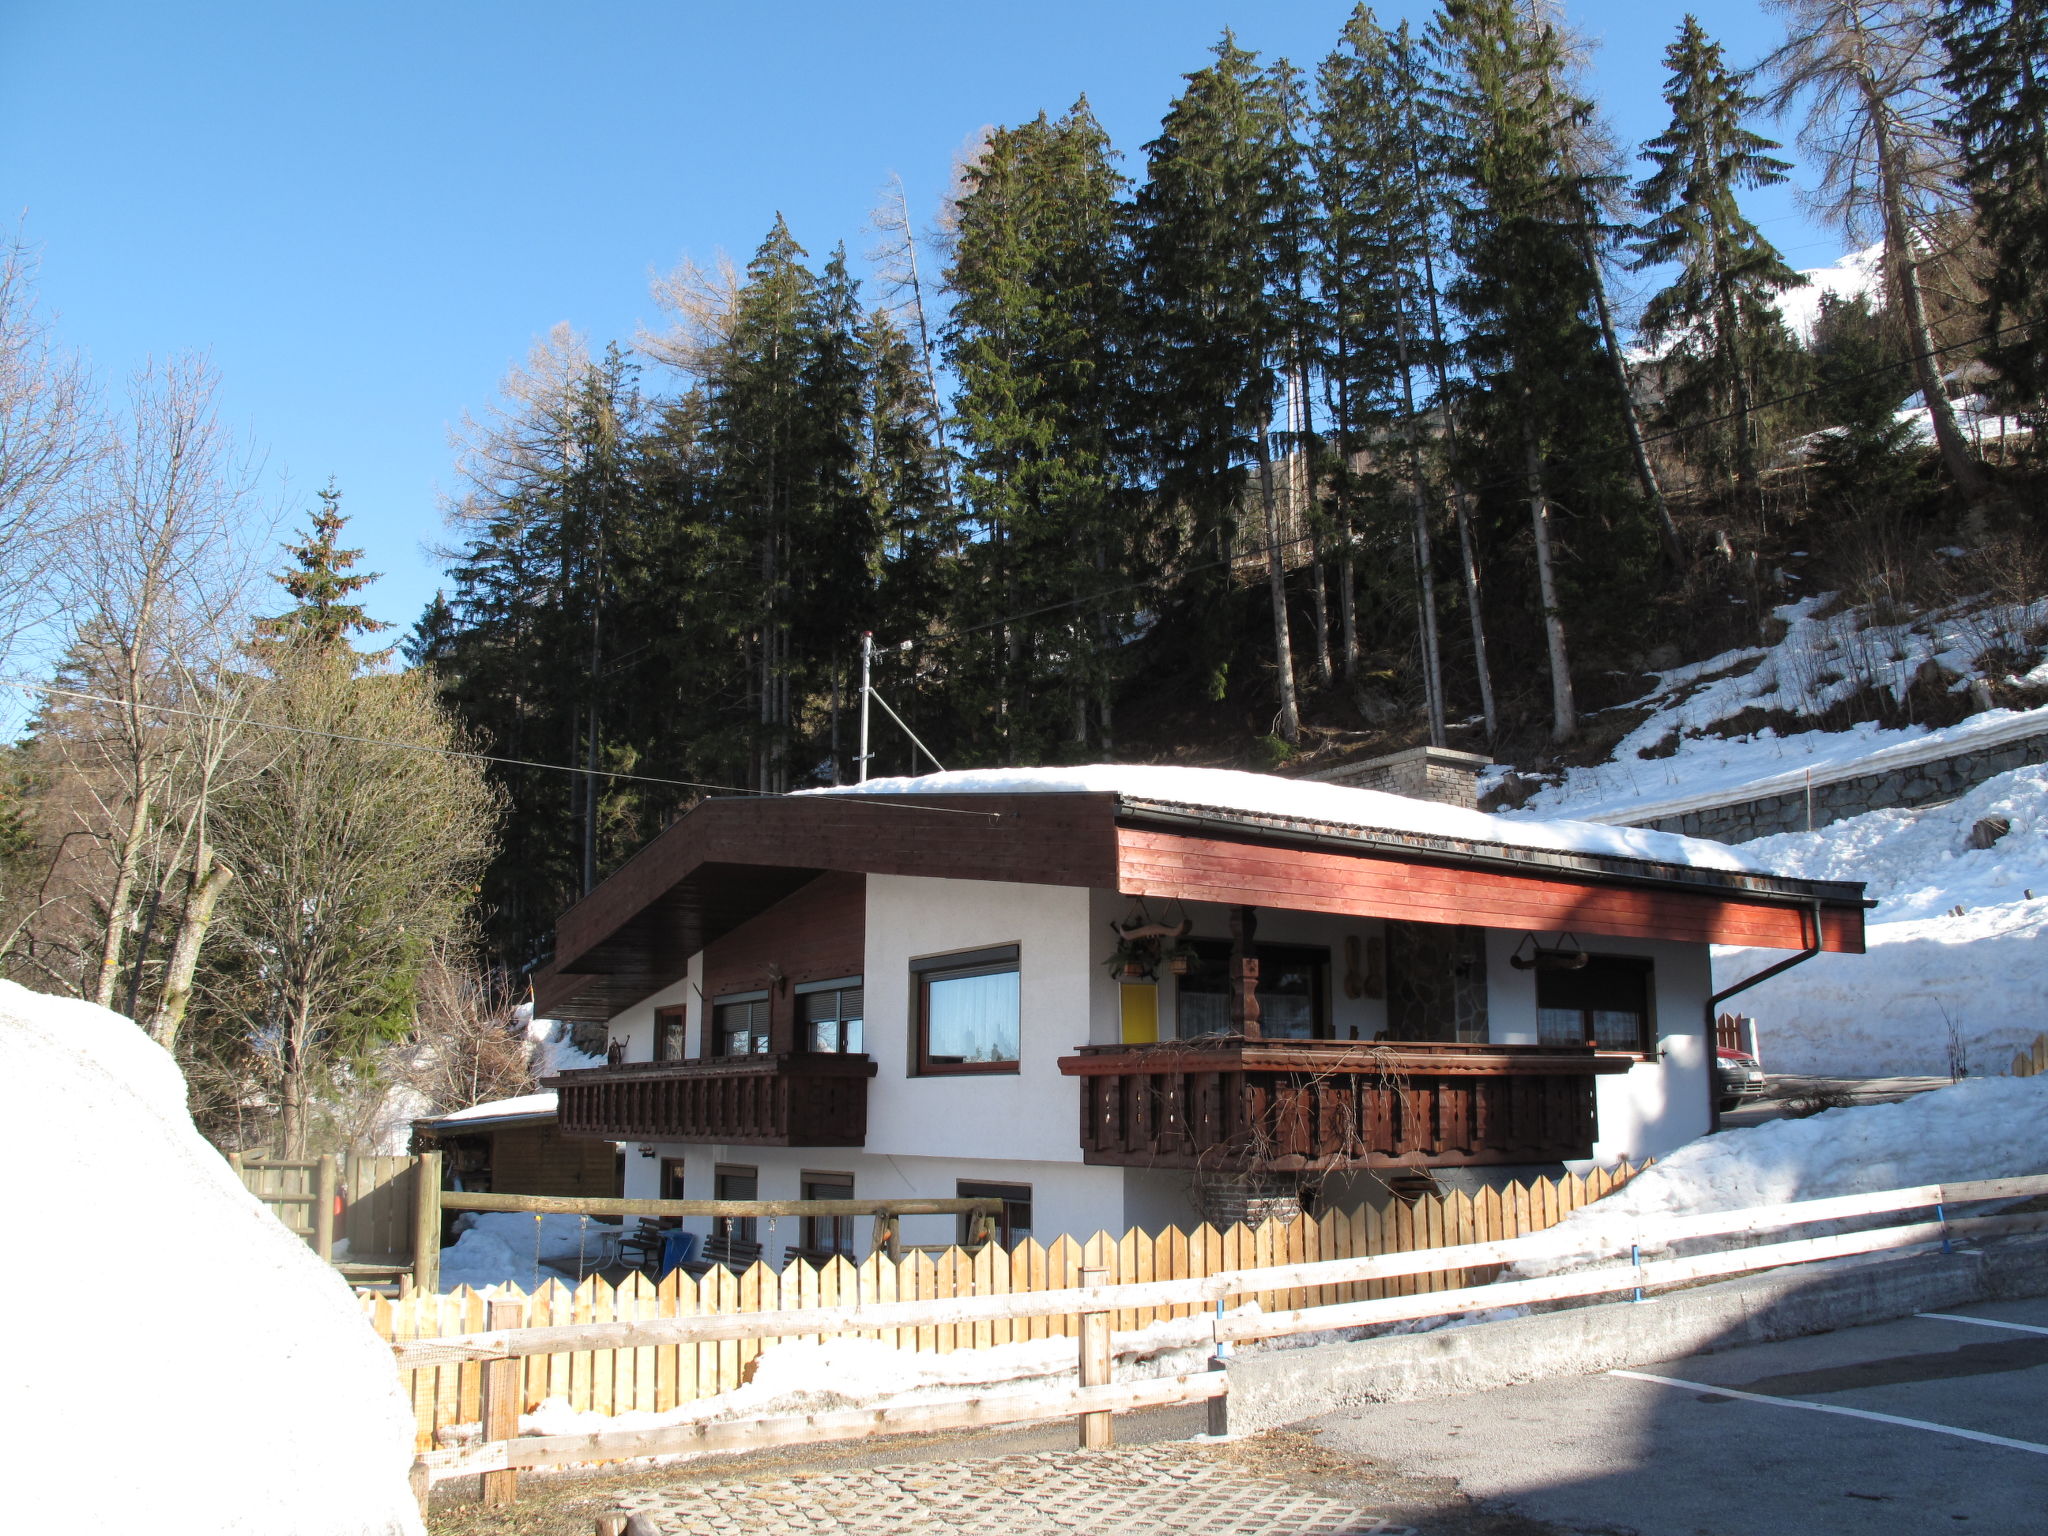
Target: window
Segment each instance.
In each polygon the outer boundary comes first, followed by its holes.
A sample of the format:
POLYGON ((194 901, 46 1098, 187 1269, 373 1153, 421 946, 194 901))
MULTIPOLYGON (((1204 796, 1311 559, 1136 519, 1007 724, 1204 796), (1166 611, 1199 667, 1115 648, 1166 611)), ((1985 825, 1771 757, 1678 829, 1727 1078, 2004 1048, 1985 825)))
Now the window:
MULTIPOLYGON (((956 1183, 956 1195, 960 1198, 991 1197, 1003 1200, 1003 1208, 999 1220, 998 1241, 1005 1249, 1030 1237, 1032 1232, 1031 1185, 1025 1184, 999 1183, 961 1180, 956 1183)), ((960 1219, 960 1242, 964 1245, 973 1239, 977 1218, 964 1212, 960 1219)))
MULTIPOLYGON (((854 1252, 854 1218, 850 1216, 805 1216, 801 1224, 801 1245, 811 1256, 839 1255, 852 1257, 854 1252)), ((807 1171, 802 1174, 801 1198, 805 1200, 849 1200, 854 1198, 854 1179, 851 1174, 833 1173, 816 1173, 807 1171)))
POLYGON ((798 987, 798 1006, 802 1048, 811 1052, 857 1054, 862 1052, 863 990, 860 977, 808 984, 798 987))
POLYGON ((713 1009, 714 1049, 718 1056, 739 1056, 768 1053, 769 1047, 769 1002, 766 992, 742 995, 717 1002, 713 1009))
POLYGON ((1566 971, 1540 971, 1536 973, 1540 1044, 1551 1045, 1589 1045, 1605 1050, 1647 1053, 1654 1047, 1649 1005, 1652 964, 1647 959, 1593 955, 1581 969, 1566 971))
POLYGON ((911 963, 917 987, 917 1071, 921 1074, 1016 1072, 1019 1055, 1021 1002, 1018 946, 1008 946, 927 958, 911 963))
MULTIPOLYGON (((754 1167, 720 1164, 715 1167, 714 1198, 721 1200, 758 1201, 758 1171, 754 1167)), ((748 1242, 756 1242, 756 1219, 752 1217, 718 1217, 713 1224, 718 1237, 748 1242)))
MULTIPOLYGON (((1261 971, 1255 989, 1261 1012, 1261 1034, 1266 1038, 1321 1038, 1329 1036, 1325 985, 1329 956, 1325 949, 1261 944, 1254 947, 1261 971)), ((1188 974, 1179 978, 1176 990, 1176 1020, 1179 1036, 1184 1039, 1232 1033, 1229 969, 1232 947, 1228 941, 1195 940, 1196 962, 1188 974)))
POLYGON ((661 1158, 659 1166, 659 1198, 666 1200, 681 1200, 687 1198, 685 1191, 685 1160, 680 1158, 661 1158))
POLYGON ((655 1045, 654 1060, 662 1062, 681 1061, 686 1059, 686 1010, 680 1007, 658 1009, 655 1018, 655 1045))

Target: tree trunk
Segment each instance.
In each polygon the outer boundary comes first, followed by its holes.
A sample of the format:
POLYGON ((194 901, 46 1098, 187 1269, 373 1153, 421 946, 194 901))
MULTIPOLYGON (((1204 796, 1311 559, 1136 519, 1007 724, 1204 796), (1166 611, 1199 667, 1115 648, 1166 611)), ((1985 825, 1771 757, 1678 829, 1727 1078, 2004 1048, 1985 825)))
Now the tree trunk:
POLYGON ((1914 380, 1929 411, 1934 438, 1946 468, 1959 491, 1972 503, 1980 502, 1990 491, 1988 478, 1972 454, 1956 420, 1942 380, 1935 343, 1926 314, 1917 260, 1912 253, 1912 235, 1901 199, 1887 175, 1884 195, 1885 237, 1887 263, 1908 329, 1914 380))
POLYGON ((1283 552, 1281 548, 1268 435, 1262 429, 1258 439, 1258 461, 1260 489, 1268 549, 1269 584, 1274 616, 1274 639, 1280 734, 1291 745, 1300 742, 1300 725, 1292 663, 1290 631, 1285 592, 1283 552))
POLYGON ((1577 721, 1565 634, 1555 584, 1548 500, 1543 481, 1540 456, 1533 436, 1524 435, 1529 500, 1553 696, 1553 740, 1562 744, 1575 734, 1577 721))
POLYGON ((1452 478, 1451 490, 1460 547, 1462 583, 1468 607, 1474 647, 1475 667, 1487 740, 1492 745, 1498 738, 1498 723, 1487 652, 1482 605, 1482 592, 1466 491, 1458 479, 1452 478))
POLYGON ((1667 556, 1675 570, 1683 570, 1684 560, 1680 537, 1646 447, 1625 364, 1612 319, 1602 265, 1591 238, 1582 234, 1581 245, 1592 279, 1596 311, 1606 352, 1618 393, 1622 417, 1638 479, 1658 523, 1667 556))
MULTIPOLYGON (((1305 364, 1299 364, 1289 377, 1290 419, 1295 449, 1289 460, 1289 497, 1297 525, 1306 528, 1316 526, 1314 507, 1314 483, 1310 445, 1313 440, 1312 404, 1305 364)), ((1312 591, 1315 621, 1314 665, 1318 687, 1328 688, 1334 678, 1328 639, 1329 632, 1327 591, 1322 539, 1316 535, 1312 541, 1312 591)))
POLYGON ((1415 403, 1409 360, 1405 305, 1396 304, 1395 333, 1403 397, 1405 438, 1410 470, 1409 479, 1414 528, 1414 552, 1417 567, 1421 623, 1418 627, 1423 656, 1423 668, 1431 744, 1440 747, 1447 744, 1441 655, 1434 590, 1433 556, 1428 521, 1428 509, 1417 430, 1415 403))
POLYGON ((151 1036, 168 1051, 173 1049, 191 998, 196 968, 218 899, 233 878, 233 870, 215 859, 210 849, 203 844, 195 861, 186 905, 173 944, 162 992, 148 1027, 151 1036))
POLYGON ((119 853, 114 884, 108 900, 101 957, 92 1000, 102 1008, 112 1008, 123 953, 124 933, 139 869, 142 846, 153 801, 152 790, 144 770, 138 769, 136 791, 119 853))
POLYGON ((1355 563, 1350 547, 1349 533, 1347 528, 1345 552, 1338 565, 1342 657, 1344 677, 1348 680, 1355 677, 1360 654, 1358 641, 1355 563))

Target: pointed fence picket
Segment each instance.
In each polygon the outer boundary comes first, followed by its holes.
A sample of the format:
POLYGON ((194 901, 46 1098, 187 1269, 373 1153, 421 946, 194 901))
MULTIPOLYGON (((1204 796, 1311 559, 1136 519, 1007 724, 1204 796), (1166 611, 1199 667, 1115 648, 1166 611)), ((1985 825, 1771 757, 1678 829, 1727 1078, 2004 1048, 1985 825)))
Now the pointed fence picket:
MULTIPOLYGON (((795 1259, 781 1272, 759 1262, 740 1275, 715 1267, 699 1281, 678 1270, 653 1283, 637 1274, 615 1287, 594 1276, 573 1287, 552 1281, 525 1298, 529 1326, 1021 1293, 1076 1286, 1083 1266, 1103 1267, 1109 1283, 1200 1278, 1222 1271, 1447 1247, 1524 1236, 1619 1188, 1640 1170, 1627 1165, 1467 1194, 1455 1192, 1220 1230, 1211 1225, 1021 1242, 1008 1251, 995 1246, 831 1261, 820 1267, 795 1259)), ((528 1357, 522 1361, 523 1408, 552 1397, 595 1413, 658 1412, 736 1389, 748 1379, 761 1352, 781 1340, 742 1339, 528 1357)), ((480 1331, 485 1327, 487 1296, 464 1287, 446 1295, 364 1296, 364 1315, 377 1334, 392 1342, 480 1331)), ((943 1353, 1070 1335, 1076 1319, 1057 1315, 874 1330, 844 1336, 879 1340, 899 1349, 943 1353)), ((472 1361, 406 1371, 420 1449, 432 1448, 448 1426, 478 1422, 482 1367, 472 1361)), ((1256 1294, 1261 1309, 1273 1311, 1418 1294, 1488 1282, 1496 1270, 1468 1268, 1256 1294)), ((1193 1314, 1194 1305, 1118 1310, 1112 1326, 1122 1332, 1193 1314)), ((522 1299, 517 1287, 492 1287, 489 1297, 522 1299)))

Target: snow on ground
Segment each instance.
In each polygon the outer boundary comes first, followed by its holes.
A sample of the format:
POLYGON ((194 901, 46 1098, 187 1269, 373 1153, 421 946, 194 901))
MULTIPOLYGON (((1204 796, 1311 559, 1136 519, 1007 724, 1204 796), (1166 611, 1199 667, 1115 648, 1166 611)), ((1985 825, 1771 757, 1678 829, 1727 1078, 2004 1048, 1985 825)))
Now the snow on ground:
POLYGON ((592 1268, 620 1230, 618 1224, 601 1222, 589 1217, 566 1215, 536 1215, 514 1212, 468 1212, 456 1219, 457 1242, 442 1249, 440 1290, 445 1294, 465 1285, 478 1290, 508 1283, 530 1293, 551 1280, 573 1285, 580 1269, 592 1268))
MULTIPOLYGON (((1930 661, 1965 679, 1991 647, 2021 648, 2023 635, 2048 623, 2048 599, 2024 606, 1969 602, 1892 625, 1873 624, 1864 608, 1828 613, 1835 594, 1823 593, 1778 607, 1773 614, 1787 625, 1786 635, 1772 646, 1745 648, 1657 673, 1657 686, 1628 708, 1648 707, 1650 715, 1617 743, 1610 762, 1569 769, 1560 782, 1541 789, 1508 818, 1623 815, 1636 806, 1723 790, 1732 793, 1756 781, 1809 769, 1817 775, 1852 773, 1882 749, 1939 740, 1962 743, 1972 735, 2032 715, 2048 730, 2048 708, 2025 712, 1994 708, 1937 731, 1923 726, 1888 728, 1869 721, 1842 732, 1812 730, 1782 735, 1772 726, 1722 736, 1713 732, 1750 709, 1815 717, 1872 686, 1903 700, 1921 668, 1930 661)), ((2048 666, 2030 672, 2023 681, 2048 683, 2048 666)))
POLYGON ((558 1072, 600 1067, 607 1064, 604 1057, 581 1051, 573 1044, 573 1025, 565 1021, 534 1017, 531 1003, 523 1003, 517 1008, 517 1018, 523 1022, 530 1047, 530 1065, 535 1078, 545 1078, 558 1072))
MULTIPOLYGON (((2048 1029, 2048 766, 2031 766, 2001 774, 1946 805, 1873 812, 1811 832, 1775 836, 1744 845, 1787 873, 1815 878, 1864 880, 1880 905, 1868 915, 1866 955, 1823 954, 1729 1002, 1758 1019, 1761 1057, 1770 1072, 1826 1076, 1949 1075, 1951 1029, 1973 1076, 2006 1072, 2013 1056, 2048 1029), (1979 818, 2005 816, 2012 829, 1988 849, 1971 849, 1966 840, 1979 818)), ((1716 950, 1715 981, 1722 987, 1781 956, 1735 949, 1716 950)))
POLYGON ((1527 1276, 1578 1267, 1626 1249, 1641 1221, 1663 1216, 1737 1209, 1943 1182, 2048 1173, 2048 1077, 1972 1079, 1898 1102, 1836 1109, 1805 1118, 1782 1119, 1695 1140, 1633 1178, 1621 1190, 1577 1211, 1534 1237, 1550 1251, 1514 1266, 1514 1274, 1527 1276))
POLYGON ((6 1228, 17 1246, 0 1272, 12 1288, 0 1435, 15 1473, 1 1502, 18 1530, 124 1523, 163 1536, 420 1536, 424 1531, 406 1481, 413 1454, 413 1423, 387 1348, 365 1324, 345 1282, 257 1201, 193 1127, 178 1067, 130 1021, 101 1008, 0 982, 0 1153, 9 1169, 6 1228), (52 1244, 52 1233, 92 1231, 91 1246, 52 1244))
POLYGON ((1517 847, 1588 853, 1734 871, 1765 870, 1740 850, 1709 841, 1642 829, 1505 817, 1378 791, 1235 770, 1139 765, 1094 765, 1082 767, 968 770, 872 780, 861 785, 802 792, 825 795, 934 795, 1101 792, 1261 816, 1517 847))
MULTIPOLYGON (((545 1400, 521 1418, 521 1433, 531 1435, 585 1434, 754 1417, 822 1413, 968 1397, 986 1391, 1071 1386, 1077 1381, 1077 1344, 1073 1338, 1051 1338, 946 1354, 904 1351, 880 1341, 837 1337, 820 1342, 790 1341, 770 1346, 759 1355, 750 1381, 734 1391, 689 1402, 666 1412, 632 1412, 611 1417, 574 1409, 559 1397, 545 1400)), ((1213 1318, 1205 1316, 1165 1321, 1112 1336, 1115 1380, 1122 1382, 1202 1371, 1211 1355, 1213 1318)), ((476 1425, 461 1425, 442 1432, 450 1440, 474 1437, 476 1425)), ((1232 1314, 1257 1311, 1255 1303, 1232 1314)))

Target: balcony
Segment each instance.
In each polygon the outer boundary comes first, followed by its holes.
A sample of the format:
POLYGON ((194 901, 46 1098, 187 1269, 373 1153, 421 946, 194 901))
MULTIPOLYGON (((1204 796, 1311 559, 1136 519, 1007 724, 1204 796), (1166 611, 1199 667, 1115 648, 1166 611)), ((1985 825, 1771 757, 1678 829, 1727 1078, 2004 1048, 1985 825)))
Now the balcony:
POLYGON ((1593 1077, 1628 1070, 1630 1058, 1598 1055, 1587 1048, 1405 1042, 1383 1043, 1228 1038, 1090 1047, 1060 1061, 1061 1071, 1080 1079, 1081 1148, 1087 1164, 1287 1172, 1404 1165, 1425 1166, 1542 1163, 1591 1157, 1596 1131, 1593 1077))
POLYGON ((626 1140, 675 1141, 782 1147, 860 1147, 865 1143, 867 1083, 877 1070, 867 1055, 792 1053, 612 1066, 565 1072, 544 1082, 558 1093, 558 1124, 563 1134, 626 1140))

